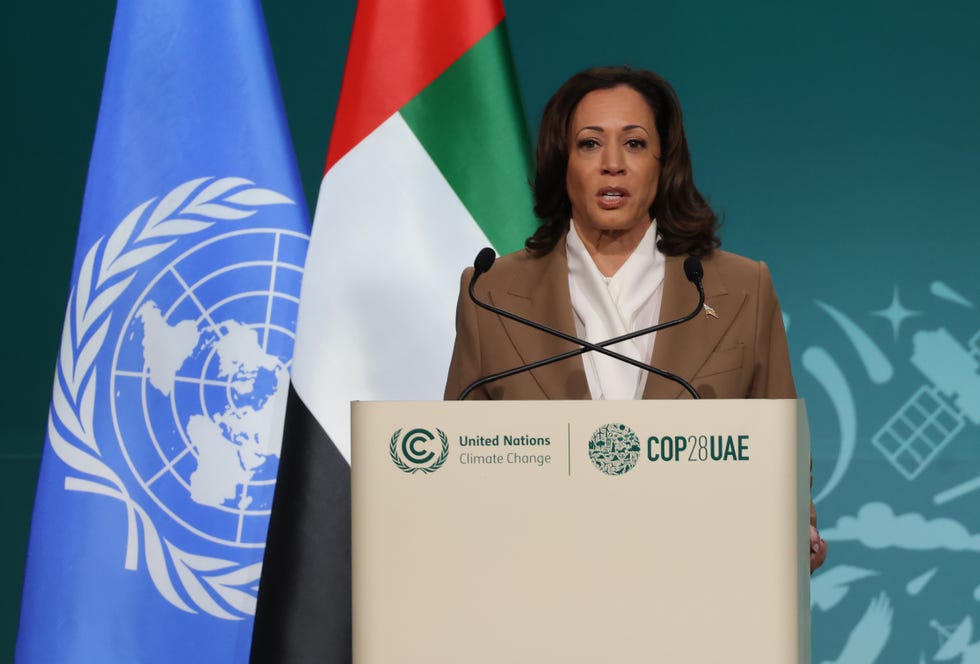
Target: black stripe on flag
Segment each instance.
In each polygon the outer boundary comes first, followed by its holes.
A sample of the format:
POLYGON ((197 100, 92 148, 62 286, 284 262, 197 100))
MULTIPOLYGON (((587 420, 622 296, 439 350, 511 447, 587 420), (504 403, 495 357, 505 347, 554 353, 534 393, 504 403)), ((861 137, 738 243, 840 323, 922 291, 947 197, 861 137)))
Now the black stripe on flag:
POLYGON ((306 663, 348 664, 352 659, 351 626, 351 565, 350 466, 290 384, 278 474, 258 596, 250 660, 251 664, 306 663))

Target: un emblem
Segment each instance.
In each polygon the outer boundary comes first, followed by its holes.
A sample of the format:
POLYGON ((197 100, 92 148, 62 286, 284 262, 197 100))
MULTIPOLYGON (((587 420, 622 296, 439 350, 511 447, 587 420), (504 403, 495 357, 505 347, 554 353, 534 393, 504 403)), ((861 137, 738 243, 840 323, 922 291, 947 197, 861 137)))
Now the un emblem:
POLYGON ((611 423, 602 426, 595 431, 589 441, 588 446, 589 457, 595 467, 600 471, 608 475, 622 475, 634 468, 638 460, 640 449, 640 442, 634 431, 626 425, 619 423, 611 423))
POLYGON ((274 208, 296 204, 282 194, 238 177, 192 179, 137 206, 87 250, 71 293, 53 395, 48 435, 53 450, 66 466, 65 488, 120 500, 126 508, 126 537, 119 541, 126 570, 144 570, 161 596, 180 610, 233 621, 252 615, 278 462, 283 415, 307 235, 276 226, 274 208), (270 216, 268 228, 255 215, 270 216), (235 221, 253 217, 247 227, 235 221))
POLYGON ((414 428, 402 435, 402 429, 397 429, 393 434, 390 440, 389 452, 392 460, 397 467, 407 473, 413 474, 419 471, 427 474, 438 470, 447 460, 449 453, 449 443, 445 434, 441 429, 436 429, 441 443, 438 456, 431 448, 436 447, 432 443, 436 438, 428 429, 414 428))

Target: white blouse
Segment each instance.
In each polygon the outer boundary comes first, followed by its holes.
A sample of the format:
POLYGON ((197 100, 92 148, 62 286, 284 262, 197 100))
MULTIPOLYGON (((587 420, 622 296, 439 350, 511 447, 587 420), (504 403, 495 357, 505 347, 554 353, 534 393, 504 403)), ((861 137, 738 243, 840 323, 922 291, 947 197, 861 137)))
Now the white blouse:
MULTIPOLYGON (((570 223, 566 242, 571 300, 578 336, 591 342, 596 343, 656 324, 659 319, 665 272, 665 257, 656 247, 656 224, 654 220, 633 253, 611 278, 602 275, 575 229, 575 223, 570 223)), ((591 350, 582 356, 592 399, 623 400, 642 398, 648 372, 591 350)), ((656 333, 644 335, 606 348, 645 363, 651 362, 656 333)))

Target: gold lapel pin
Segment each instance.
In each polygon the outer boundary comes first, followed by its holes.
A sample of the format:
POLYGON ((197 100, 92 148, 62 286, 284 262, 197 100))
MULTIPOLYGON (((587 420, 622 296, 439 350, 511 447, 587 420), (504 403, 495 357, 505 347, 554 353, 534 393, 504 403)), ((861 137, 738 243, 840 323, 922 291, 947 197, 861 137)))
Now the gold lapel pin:
POLYGON ((713 318, 718 319, 719 317, 715 309, 706 303, 703 306, 706 318, 713 318))

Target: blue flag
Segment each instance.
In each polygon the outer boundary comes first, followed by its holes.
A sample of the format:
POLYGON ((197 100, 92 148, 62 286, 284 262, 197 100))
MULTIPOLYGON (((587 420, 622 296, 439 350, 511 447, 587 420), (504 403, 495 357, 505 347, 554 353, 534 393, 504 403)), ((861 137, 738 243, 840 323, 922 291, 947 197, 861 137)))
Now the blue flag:
POLYGON ((20 663, 245 662, 248 657, 257 589, 277 470, 295 324, 309 225, 259 1, 119 0, 85 195, 32 526, 16 657, 20 663))

